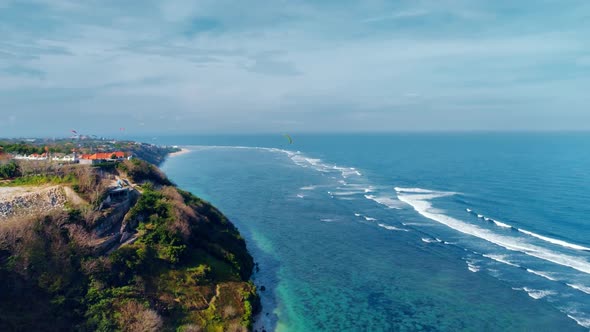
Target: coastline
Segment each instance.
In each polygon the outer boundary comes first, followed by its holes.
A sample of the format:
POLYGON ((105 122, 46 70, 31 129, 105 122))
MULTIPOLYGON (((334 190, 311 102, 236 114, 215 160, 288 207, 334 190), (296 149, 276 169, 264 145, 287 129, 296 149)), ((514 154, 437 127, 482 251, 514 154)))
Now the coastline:
POLYGON ((191 152, 191 150, 185 148, 181 148, 181 150, 176 152, 171 153, 167 156, 171 157, 174 157, 178 156, 191 152))

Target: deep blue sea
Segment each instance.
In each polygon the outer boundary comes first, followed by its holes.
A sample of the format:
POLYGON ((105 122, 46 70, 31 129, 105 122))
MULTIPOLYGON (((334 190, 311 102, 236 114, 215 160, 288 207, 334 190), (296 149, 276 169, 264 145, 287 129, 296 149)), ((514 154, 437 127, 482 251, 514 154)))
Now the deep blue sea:
POLYGON ((157 137, 146 141, 187 147, 192 152, 167 159, 162 168, 175 183, 218 206, 240 229, 261 270, 254 274, 255 283, 266 288, 262 295, 263 311, 255 328, 282 331, 574 331, 590 329, 590 133, 521 133, 417 134, 293 135, 293 145, 283 135, 233 136, 157 137))

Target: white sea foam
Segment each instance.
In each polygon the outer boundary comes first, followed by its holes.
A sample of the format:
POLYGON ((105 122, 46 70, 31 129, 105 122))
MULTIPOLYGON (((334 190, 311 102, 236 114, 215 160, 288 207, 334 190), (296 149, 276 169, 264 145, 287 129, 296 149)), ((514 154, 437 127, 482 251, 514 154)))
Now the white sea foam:
POLYGON ((398 228, 394 226, 384 224, 380 223, 378 223, 378 226, 388 230, 395 231, 401 231, 408 232, 408 230, 400 228, 398 228))
POLYGON ((517 238, 497 234, 491 231, 462 221, 444 214, 433 212, 430 200, 449 195, 449 193, 431 193, 429 194, 399 194, 397 198, 413 207, 417 212, 425 217, 438 222, 465 234, 471 235, 495 244, 511 251, 518 251, 530 256, 572 268, 585 273, 590 274, 590 263, 582 258, 559 253, 553 251, 548 249, 530 244, 517 238))
POLYGON ((553 244, 572 249, 590 251, 590 248, 583 246, 571 243, 565 241, 552 238, 545 236, 540 235, 523 229, 518 229, 519 232, 523 233, 528 235, 542 240, 553 244))
POLYGON ((404 225, 411 226, 428 227, 432 227, 437 225, 433 224, 419 223, 415 222, 409 222, 405 223, 401 223, 404 225))
POLYGON ((484 216, 484 220, 492 223, 496 226, 504 228, 506 228, 510 229, 515 228, 514 227, 510 225, 484 216))
POLYGON ((432 239, 434 238, 421 238, 422 241, 426 243, 438 243, 443 242, 440 239, 436 238, 432 239))
MULTIPOLYGON (((584 246, 571 243, 561 240, 541 235, 527 230, 514 227, 510 225, 494 219, 485 216, 481 214, 477 214, 477 217, 493 223, 498 227, 514 229, 522 233, 527 235, 544 241, 550 243, 561 246, 566 248, 578 250, 590 251, 590 248, 584 246)), ((467 209, 470 214, 474 210, 467 209)))
POLYGON ((325 222, 333 222, 337 221, 336 219, 328 218, 322 218, 324 219, 320 219, 320 221, 325 222))
POLYGON ((553 277, 547 272, 537 271, 530 269, 527 268, 526 271, 528 272, 544 278, 552 281, 556 281, 558 280, 553 277))
POLYGON ((302 194, 297 194, 297 197, 299 198, 303 198, 306 196, 302 194))
POLYGON ((590 294, 590 287, 578 284, 568 284, 570 283, 566 284, 568 286, 575 289, 587 294, 590 294))
POLYGON ((476 213, 471 209, 466 209, 466 210, 468 213, 476 215, 479 218, 492 223, 499 227, 506 228, 513 228, 512 226, 497 220, 493 219, 482 214, 476 213))
POLYGON ((580 325, 586 328, 590 328, 590 317, 585 316, 585 317, 580 316, 583 314, 581 314, 576 312, 576 313, 567 314, 568 317, 573 320, 580 325))
POLYGON ((532 289, 527 287, 523 287, 523 290, 532 298, 537 300, 543 298, 547 296, 554 295, 557 293, 551 290, 540 290, 532 289))
POLYGON ((332 169, 336 170, 340 172, 344 178, 347 178, 353 176, 362 176, 362 175, 359 171, 354 168, 350 168, 337 166, 332 166, 332 169))
POLYGON ((311 186, 305 186, 300 188, 300 190, 310 191, 313 190, 314 190, 318 187, 314 185, 309 185, 311 186))
POLYGON ((298 153, 290 154, 288 152, 288 155, 293 162, 298 165, 303 167, 312 168, 320 172, 330 172, 332 168, 328 165, 322 163, 320 159, 310 158, 298 153))
MULTIPOLYGON (((315 158, 311 158, 304 155, 299 152, 294 152, 286 150, 276 149, 270 149, 270 151, 274 151, 279 152, 286 153, 293 162, 300 166, 312 168, 320 172, 326 173, 335 171, 339 172, 344 179, 351 177, 361 177, 362 173, 354 167, 344 167, 323 162, 321 159, 315 158)), ((341 181, 342 184, 346 184, 346 181, 342 180, 341 181)))
POLYGON ((475 266, 475 262, 471 261, 466 261, 468 268, 468 270, 475 273, 476 272, 480 271, 480 269, 476 264, 475 266))
POLYGON ((362 192, 354 191, 338 191, 336 192, 328 192, 331 194, 335 196, 348 196, 357 195, 361 193, 362 192))
POLYGON ((505 264, 516 267, 520 267, 519 265, 511 262, 506 259, 506 255, 496 255, 488 254, 484 254, 481 256, 489 258, 495 261, 505 264))
POLYGON ((401 203, 400 201, 390 197, 385 196, 365 195, 364 196, 364 197, 370 200, 372 200, 391 209, 401 209, 401 203))
POLYGON ((367 221, 375 221, 378 219, 370 217, 366 216, 364 216, 364 219, 367 221))
POLYGON ((491 219, 491 220, 496 226, 504 228, 513 228, 512 226, 501 222, 496 220, 491 219))
POLYGON ((335 189, 337 189, 343 191, 349 191, 357 193, 370 193, 374 191, 375 187, 370 185, 365 184, 347 183, 348 182, 342 183, 340 180, 339 183, 342 184, 335 189))
POLYGON ((394 187, 395 191, 399 193, 436 193, 435 191, 419 188, 410 188, 394 187))
POLYGON ((357 217, 361 217, 361 214, 357 213, 355 213, 353 214, 357 217))

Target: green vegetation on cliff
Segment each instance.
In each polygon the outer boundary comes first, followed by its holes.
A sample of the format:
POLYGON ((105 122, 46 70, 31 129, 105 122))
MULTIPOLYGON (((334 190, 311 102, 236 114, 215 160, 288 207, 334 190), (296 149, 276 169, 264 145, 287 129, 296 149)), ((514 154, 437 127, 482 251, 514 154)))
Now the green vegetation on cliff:
POLYGON ((253 261, 239 232, 219 210, 189 193, 178 189, 154 166, 136 158, 106 169, 77 165, 57 175, 54 183, 71 187, 85 203, 69 204, 66 208, 32 216, 0 220, 0 331, 161 331, 243 331, 251 327, 253 314, 258 308, 256 289, 249 280, 253 266, 253 261), (105 205, 109 184, 114 178, 128 180, 129 198, 117 204, 105 205))

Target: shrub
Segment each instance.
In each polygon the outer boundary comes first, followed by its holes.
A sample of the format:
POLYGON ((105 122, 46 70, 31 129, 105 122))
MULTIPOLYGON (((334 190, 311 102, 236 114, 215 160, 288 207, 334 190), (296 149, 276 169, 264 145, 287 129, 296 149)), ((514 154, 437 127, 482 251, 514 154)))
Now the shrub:
POLYGON ((135 332, 145 332, 160 331, 162 327, 163 323, 162 319, 155 310, 150 309, 134 300, 130 300, 121 305, 116 316, 118 325, 122 331, 135 332))
POLYGON ((0 179, 5 179, 12 178, 16 177, 20 175, 20 169, 18 165, 15 161, 11 161, 5 164, 1 165, 0 166, 0 179))
POLYGON ((161 171, 151 164, 139 159, 133 159, 131 160, 127 160, 122 163, 118 163, 118 169, 126 172, 129 177, 136 183, 151 182, 157 185, 161 185, 165 186, 172 185, 172 183, 161 171))

